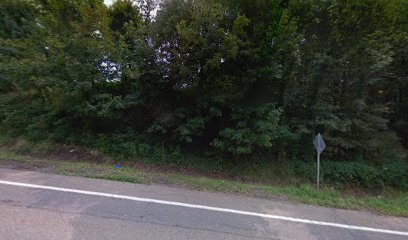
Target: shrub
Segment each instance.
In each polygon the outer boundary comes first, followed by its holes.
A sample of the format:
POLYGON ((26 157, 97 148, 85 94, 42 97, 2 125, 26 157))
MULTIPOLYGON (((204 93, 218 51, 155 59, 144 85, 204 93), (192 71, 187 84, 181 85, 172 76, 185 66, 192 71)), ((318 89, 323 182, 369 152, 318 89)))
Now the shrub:
POLYGON ((389 162, 383 165, 381 169, 381 176, 386 185, 392 186, 400 189, 407 190, 408 190, 408 165, 406 161, 392 161, 394 162, 389 162))
MULTIPOLYGON (((372 189, 381 188, 385 185, 401 189, 408 189, 408 167, 406 162, 398 161, 390 162, 382 166, 377 167, 365 162, 350 162, 328 161, 322 161, 321 166, 321 181, 325 183, 338 184, 344 185, 348 184, 355 185, 372 189)), ((306 162, 300 162, 296 162, 295 171, 296 174, 309 180, 314 181, 316 176, 316 163, 306 162)))

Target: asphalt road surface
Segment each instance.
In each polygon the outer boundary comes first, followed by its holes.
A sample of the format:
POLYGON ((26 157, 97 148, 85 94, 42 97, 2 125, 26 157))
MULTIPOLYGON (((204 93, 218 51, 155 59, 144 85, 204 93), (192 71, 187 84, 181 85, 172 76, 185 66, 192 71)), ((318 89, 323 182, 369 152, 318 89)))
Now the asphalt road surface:
POLYGON ((12 170, 0 168, 0 240, 49 240, 82 239, 86 240, 141 239, 145 240, 162 239, 190 240, 209 239, 229 239, 233 240, 248 239, 333 239, 337 240, 354 239, 358 240, 373 239, 408 240, 408 219, 378 215, 368 212, 333 209, 275 201, 235 196, 227 194, 200 192, 155 185, 151 186, 82 178, 12 170))

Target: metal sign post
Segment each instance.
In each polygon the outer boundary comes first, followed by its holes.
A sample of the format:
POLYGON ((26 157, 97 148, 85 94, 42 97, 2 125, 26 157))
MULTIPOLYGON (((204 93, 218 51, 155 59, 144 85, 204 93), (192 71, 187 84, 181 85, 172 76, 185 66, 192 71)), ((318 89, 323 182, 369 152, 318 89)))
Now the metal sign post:
POLYGON ((320 181, 320 155, 324 150, 326 147, 326 145, 320 133, 315 137, 315 138, 313 142, 316 150, 317 152, 317 189, 319 189, 320 181))
POLYGON ((316 184, 318 185, 316 185, 318 190, 319 190, 320 180, 320 155, 318 152, 317 157, 317 178, 316 182, 317 180, 316 184))

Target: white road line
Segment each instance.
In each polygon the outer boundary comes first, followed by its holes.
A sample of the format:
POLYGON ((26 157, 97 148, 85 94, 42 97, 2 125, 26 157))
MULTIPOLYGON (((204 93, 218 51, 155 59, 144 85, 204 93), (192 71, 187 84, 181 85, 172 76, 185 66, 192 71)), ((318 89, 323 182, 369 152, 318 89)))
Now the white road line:
POLYGON ((8 181, 0 180, 0 184, 30 188, 72 193, 119 199, 135 201, 152 203, 198 209, 228 213, 272 219, 292 222, 316 225, 347 229, 352 230, 364 231, 369 232, 389 234, 395 235, 408 236, 408 232, 374 228, 368 227, 344 224, 329 222, 318 221, 306 219, 289 217, 259 213, 232 209, 215 207, 177 202, 153 199, 136 197, 106 193, 81 190, 76 189, 64 188, 49 186, 39 185, 8 181))

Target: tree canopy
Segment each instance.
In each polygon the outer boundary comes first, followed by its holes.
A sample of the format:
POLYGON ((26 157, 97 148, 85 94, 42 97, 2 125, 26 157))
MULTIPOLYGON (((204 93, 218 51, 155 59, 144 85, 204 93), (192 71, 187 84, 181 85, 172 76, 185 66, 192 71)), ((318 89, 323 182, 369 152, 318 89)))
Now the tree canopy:
POLYGON ((292 0, 163 0, 118 0, 110 7, 105 6, 102 0, 3 0, 0 4, 0 127, 17 134, 63 141, 68 138, 130 132, 167 145, 247 162, 258 156, 279 160, 308 158, 313 154, 312 139, 316 133, 322 133, 326 139, 328 156, 333 159, 383 161, 390 158, 403 158, 408 144, 408 2, 403 0, 376 0, 356 1, 352 0, 314 1, 292 0))

